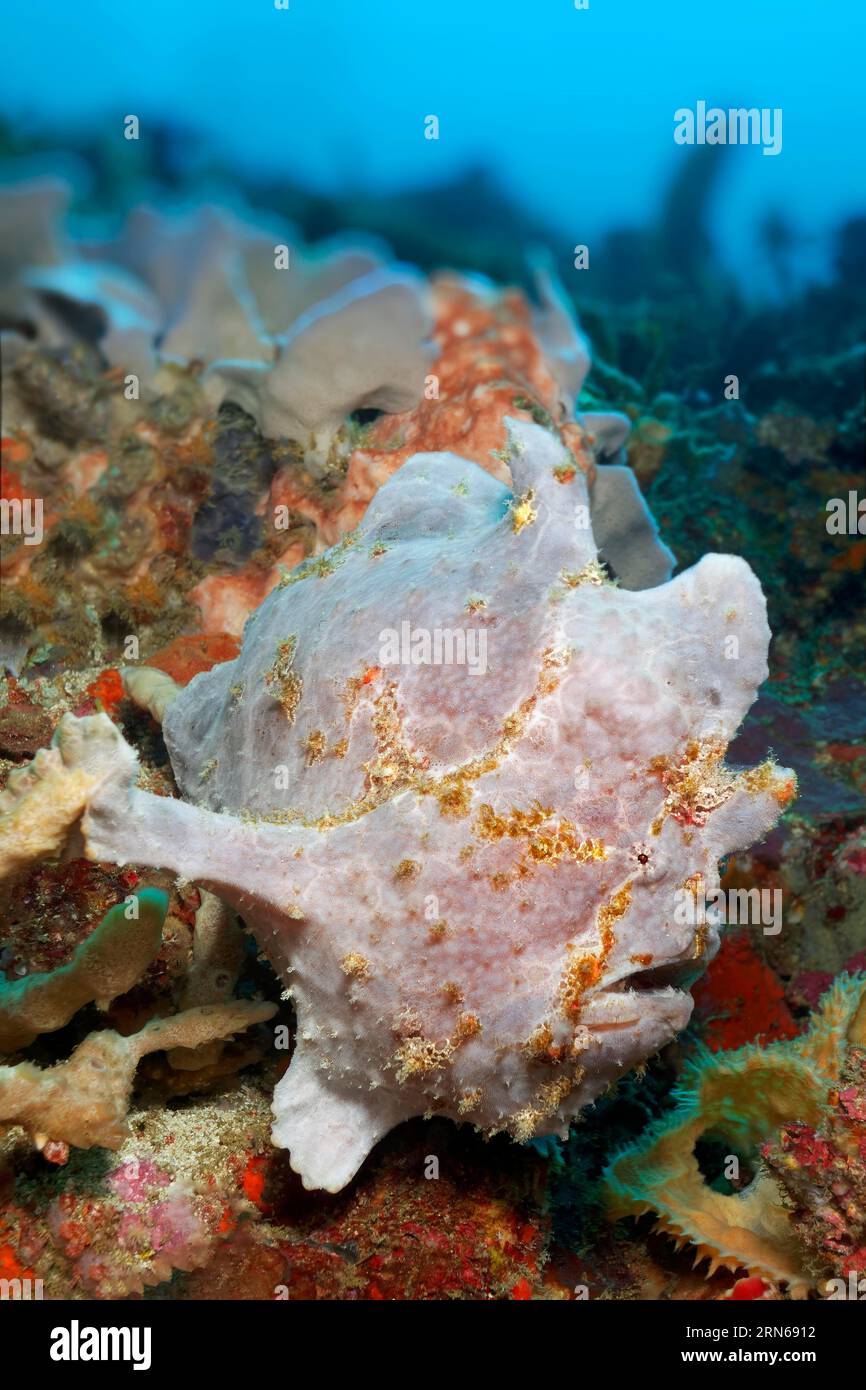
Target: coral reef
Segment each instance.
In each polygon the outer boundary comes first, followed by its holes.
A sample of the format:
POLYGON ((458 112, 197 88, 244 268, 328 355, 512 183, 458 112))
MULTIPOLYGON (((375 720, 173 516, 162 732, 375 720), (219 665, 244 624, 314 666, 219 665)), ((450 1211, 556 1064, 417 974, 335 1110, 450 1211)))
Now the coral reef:
POLYGON ((10 1184, 0 1141, 0 1191, 5 1199, 0 1224, 0 1269, 25 1269, 44 1280, 46 1297, 120 1298, 150 1290, 149 1297, 200 1299, 491 1299, 565 1298, 567 1291, 548 1280, 544 1247, 549 1233, 536 1154, 498 1141, 490 1145, 473 1144, 471 1133, 436 1121, 406 1127, 337 1199, 304 1193, 284 1154, 268 1146, 269 1109, 265 1095, 242 1079, 229 1098, 200 1100, 195 1108, 132 1107, 131 1132, 116 1154, 73 1150, 64 1168, 49 1168, 40 1181, 20 1148, 7 1151, 18 1171, 10 1184))
MULTIPOLYGON (((813 1133, 828 1122, 828 1111, 850 1058, 856 1067, 866 1044, 866 976, 841 978, 824 997, 805 1034, 786 1041, 698 1057, 684 1068, 674 1094, 677 1106, 611 1162, 604 1176, 608 1211, 612 1218, 655 1212, 658 1229, 695 1248, 695 1260, 709 1259, 711 1272, 720 1265, 787 1285, 793 1296, 804 1296, 813 1283, 801 1238, 802 1221, 793 1221, 787 1189, 801 1190, 816 1177, 809 1165, 810 1133, 814 1142, 813 1164, 822 1165, 821 1140, 813 1133), (739 1161, 755 1161, 765 1142, 774 1162, 761 1167, 743 1191, 722 1192, 707 1182, 700 1169, 695 1145, 708 1136, 720 1140, 739 1161)), ((856 1144, 848 1143, 847 1169, 860 1158, 856 1144)), ((836 1200, 848 1197, 836 1173, 836 1200)), ((857 1100, 854 1087, 843 1088, 849 1102, 857 1100)), ((804 1205, 822 1210, 820 1195, 804 1205)))
POLYGON ((161 1285, 177 1293, 176 1273, 196 1270, 212 1260, 223 1244, 258 1219, 256 1175, 266 1130, 266 1104, 241 1081, 229 1108, 222 1099, 205 1098, 195 1107, 180 1110, 133 1102, 129 1130, 114 1154, 102 1149, 72 1149, 64 1166, 35 1168, 32 1154, 13 1133, 0 1144, 0 1189, 4 1198, 0 1222, 0 1253, 13 1269, 28 1269, 44 1280, 47 1297, 126 1298, 161 1285))
MULTIPOLYGON (((629 430, 623 415, 586 412, 582 428, 571 418, 589 366, 588 348, 548 267, 537 269, 540 308, 477 279, 441 275, 428 281, 407 268, 385 264, 383 249, 337 243, 311 251, 284 242, 288 260, 276 258, 274 240, 251 222, 210 208, 173 220, 141 207, 130 213, 123 233, 92 262, 93 248, 60 239, 63 263, 28 275, 14 258, 5 269, 10 287, 29 283, 28 337, 4 336, 4 496, 44 499, 46 543, 35 550, 7 536, 2 560, 6 591, 0 615, 17 626, 38 617, 39 651, 71 644, 90 653, 119 622, 171 639, 197 607, 205 634, 240 636, 245 619, 290 567, 331 545, 357 525, 379 485, 416 452, 452 449, 508 482, 504 419, 522 413, 558 428, 565 444, 612 464, 629 430), (129 305, 100 304, 100 289, 121 271, 152 304, 136 321, 137 357, 145 344, 151 367, 139 367, 138 389, 128 389, 129 332, 112 331, 113 317, 128 325, 129 305)), ((645 587, 669 578, 672 564, 630 472, 615 465, 596 468, 586 459, 599 550, 626 588, 645 587)), ((28 214, 43 221, 47 210, 40 201, 28 214)))
MULTIPOLYGON (((245 620, 295 566, 337 544, 361 522, 378 489, 415 454, 445 451, 474 462, 511 490, 505 417, 542 423, 570 449, 589 490, 590 520, 602 560, 624 590, 666 583, 673 565, 633 479, 685 567, 714 550, 745 556, 761 581, 775 638, 772 674, 726 756, 733 766, 760 763, 768 747, 799 772, 798 804, 758 847, 727 856, 722 887, 780 889, 785 907, 781 933, 730 932, 695 989, 690 1029, 585 1109, 564 1146, 549 1138, 519 1147, 434 1118, 399 1126, 338 1197, 302 1192, 284 1153, 269 1145, 270 1097, 290 1054, 292 1007, 284 1004, 285 1052, 251 1038, 143 1057, 120 1150, 78 1149, 9 1125, 0 1136, 0 1273, 44 1278, 47 1297, 566 1298, 582 1283, 594 1298, 779 1297, 774 1281, 690 1268, 697 1249, 600 1216, 598 1178, 614 1151, 659 1116, 699 1038, 715 1051, 795 1037, 841 970, 866 970, 864 616, 857 589, 866 557, 862 538, 830 538, 823 524, 824 501, 862 486, 863 225, 851 222, 840 241, 840 279, 781 306, 749 309, 683 240, 685 186, 671 198, 666 227, 612 237, 580 280, 582 325, 595 346, 593 369, 569 300, 544 265, 529 279, 522 247, 546 238, 476 174, 463 185, 344 207, 291 188, 261 191, 258 201, 304 220, 307 242, 286 223, 221 212, 129 214, 122 234, 100 244, 71 241, 60 225, 71 191, 45 179, 0 197, 0 321, 3 355, 2 498, 44 501, 44 541, 3 533, 0 611, 0 784, 10 775, 19 821, 7 820, 0 962, 10 982, 37 986, 75 958, 93 923, 140 882, 134 868, 83 862, 77 821, 89 794, 47 748, 62 716, 106 713, 137 751, 140 787, 165 801, 178 793, 159 729, 181 686, 237 654, 245 620), (263 413, 286 350, 331 352, 346 297, 361 337, 376 286, 402 280, 412 394, 366 405, 326 381, 309 417, 263 413), (469 274, 417 276, 377 242, 320 238, 357 220, 379 228, 408 263, 485 269, 503 283, 523 283, 540 301, 469 274), (720 381, 737 369, 742 399, 719 404, 720 381), (292 271, 276 271, 276 244, 285 243, 292 271), (21 767, 42 749, 43 779, 21 767), (137 371, 141 398, 128 399, 125 376, 137 371), (441 1174, 428 1182, 429 1155, 439 1155, 441 1174)), ((788 1216, 796 1280, 821 1291, 862 1268, 862 1054, 853 1047, 811 1121, 794 1115, 759 1144, 760 1162, 788 1216)), ((152 876, 173 899, 158 955, 103 1020, 122 1037, 175 1010, 225 999, 236 976, 242 998, 276 998, 281 985, 250 949, 239 968, 232 909, 168 874, 152 876)), ((87 1008, 59 1035, 41 1034, 26 1055, 48 1073, 95 1025, 87 1008)), ((92 147, 87 156, 100 167, 88 218, 116 176, 115 151, 92 147)), ((348 951, 337 983, 360 994, 369 957, 348 951)), ((288 700, 306 657, 302 646, 267 688, 288 700)), ((321 774, 338 755, 314 737, 303 754, 321 774)), ((369 383, 346 335, 338 356, 353 382, 369 383)), ((456 943, 424 918, 432 952, 456 943)), ((356 707, 364 715, 383 678, 371 676, 356 707)), ((659 784, 674 803, 677 769, 663 769, 659 784)), ((208 798, 218 767, 187 798, 208 798)), ((552 1057, 538 1066, 558 1078, 567 1063, 552 1057)), ((372 883, 389 897, 388 861, 372 883)), ((682 990, 706 959, 670 983, 682 990)), ((656 987, 650 966, 632 978, 656 987)))
POLYGON ((723 753, 766 673, 767 632, 760 589, 743 561, 712 556, 667 586, 631 593, 605 579, 588 522, 588 490, 574 456, 540 425, 510 425, 511 492, 470 463, 448 455, 417 456, 378 491, 362 531, 288 579, 249 623, 240 657, 195 680, 166 710, 165 735, 181 788, 200 804, 176 803, 132 788, 136 758, 105 717, 61 721, 52 752, 92 786, 82 827, 91 858, 169 867, 214 889, 244 915, 291 988, 299 1019, 299 1045, 275 1099, 275 1134, 308 1184, 337 1190, 350 1179, 376 1139, 400 1120, 431 1109, 521 1138, 565 1130, 570 1116, 686 1024, 692 999, 681 989, 718 945, 713 927, 675 921, 674 891, 692 880, 713 887, 719 857, 765 833, 794 795, 793 776, 769 763, 738 775, 724 768, 723 753), (467 608, 490 650, 480 671, 465 661, 429 667, 430 655, 382 667, 383 621, 429 634, 443 626, 459 635, 467 608), (521 972, 508 989, 499 982, 504 919, 521 972), (610 816, 604 788, 617 788, 618 815, 610 816), (737 660, 724 661, 725 642, 736 642, 737 660), (282 796, 272 771, 287 771, 282 796))

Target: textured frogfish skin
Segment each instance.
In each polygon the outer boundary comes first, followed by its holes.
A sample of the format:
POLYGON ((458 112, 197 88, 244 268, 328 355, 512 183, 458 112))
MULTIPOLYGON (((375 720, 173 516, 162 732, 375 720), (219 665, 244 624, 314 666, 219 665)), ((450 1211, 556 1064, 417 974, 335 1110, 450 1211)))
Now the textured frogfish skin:
MULTIPOLYGON (((760 583, 742 559, 714 554, 659 588, 630 592, 609 581, 596 559, 585 479, 556 438, 536 424, 508 422, 513 492, 475 465, 450 454, 417 454, 378 491, 357 533, 289 577, 248 620, 239 658, 196 677, 169 708, 163 730, 184 797, 215 813, 213 827, 243 824, 250 848, 236 902, 291 991, 299 1018, 296 1050, 274 1096, 275 1136, 308 1186, 337 1191, 352 1177, 377 1139, 403 1119, 433 1112, 517 1138, 563 1132, 580 1109, 684 1028, 693 1006, 686 987, 718 949, 717 927, 680 919, 683 888, 702 896, 718 886, 718 858, 765 835, 793 794, 793 775, 770 764, 739 774, 724 766, 724 751, 767 675, 768 627, 760 583)), ((228 871, 215 889, 232 896, 228 871)))

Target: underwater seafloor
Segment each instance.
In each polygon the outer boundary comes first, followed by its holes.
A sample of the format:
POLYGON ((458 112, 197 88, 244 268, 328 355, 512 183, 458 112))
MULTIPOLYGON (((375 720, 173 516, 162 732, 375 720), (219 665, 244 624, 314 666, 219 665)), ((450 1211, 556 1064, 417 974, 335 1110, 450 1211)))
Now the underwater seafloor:
MULTIPOLYGON (((625 454, 680 570, 712 550, 744 557, 762 581, 773 635, 769 677, 728 756, 732 764, 760 762, 768 750, 798 774, 799 796, 764 842, 725 861, 723 887, 782 891, 784 923, 776 934, 751 925, 727 927, 720 951, 694 986, 695 1010, 688 1029, 584 1112, 567 1139, 517 1144, 433 1117, 403 1124, 379 1143, 354 1180, 337 1195, 308 1191, 269 1138, 271 1093, 291 1054, 272 1048, 273 1027, 294 1022, 280 982, 249 937, 222 943, 217 983, 192 978, 207 906, 196 886, 161 871, 118 868, 66 854, 19 861, 0 887, 0 1044, 0 1279, 42 1279, 45 1297, 87 1299, 700 1299, 826 1297, 828 1280, 866 1277, 866 1050, 852 1023, 866 974, 866 700, 865 535, 828 532, 826 502, 863 489, 866 219, 839 229, 833 283, 755 309, 726 278, 699 235, 707 189, 699 171, 672 190, 655 229, 609 240, 618 275, 559 273, 594 354, 579 409, 623 412, 632 423, 625 454), (132 1037, 154 1019, 229 997, 277 1004, 278 1016, 200 1049, 144 1054, 135 1073, 127 1133, 114 1148, 69 1145, 41 1127, 38 1078, 23 1126, 2 1121, 11 1067, 60 1064, 97 1029, 132 1037), (62 970, 115 906, 146 887, 168 894, 168 910, 130 980, 130 956, 108 962, 114 997, 59 976, 51 1010, 22 1022, 19 982, 62 970), (741 399, 724 400, 722 382, 736 370, 741 399), (438 1180, 423 1177, 429 1154, 439 1158, 438 1180)), ((405 420, 363 410, 346 421, 328 458, 311 461, 298 444, 264 437, 249 414, 228 400, 214 410, 195 361, 162 369, 136 404, 121 401, 123 369, 100 352, 100 312, 48 277, 2 311, 16 346, 4 345, 3 498, 45 498, 45 541, 29 550, 21 536, 3 535, 0 785, 48 745, 62 714, 107 713, 141 755, 143 785, 170 797, 176 790, 158 722, 124 693, 125 639, 135 633, 141 662, 180 683, 236 654, 244 614, 262 598, 275 563, 321 553, 354 450, 400 451, 405 420), (268 529, 267 499, 288 505, 289 532, 268 529), (30 325, 33 292, 56 333, 30 325)), ((277 186, 252 191, 251 202, 295 221, 308 243, 360 225, 381 235, 401 260, 430 272, 445 266, 521 287, 483 322, 487 342, 522 340, 500 374, 470 397, 488 417, 478 448, 506 412, 545 422, 546 406, 534 383, 525 248, 537 232, 478 178, 465 186, 368 207, 334 204, 277 186), (471 184, 475 221, 459 218, 471 184)), ((445 405, 425 415, 416 449, 452 448, 445 405)), ((127 203, 93 153, 92 213, 127 203)), ((40 237, 58 238, 57 209, 41 208, 40 237)), ((73 1081, 44 1104, 75 1111, 73 1081)), ((786 244, 781 235, 768 248, 784 281, 786 244)), ((22 264, 34 258, 34 222, 22 264)))

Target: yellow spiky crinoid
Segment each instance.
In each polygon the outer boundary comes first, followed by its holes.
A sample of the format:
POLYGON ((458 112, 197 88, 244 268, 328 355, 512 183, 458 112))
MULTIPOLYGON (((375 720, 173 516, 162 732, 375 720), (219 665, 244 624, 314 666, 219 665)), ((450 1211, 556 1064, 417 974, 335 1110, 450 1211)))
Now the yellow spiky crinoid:
POLYGON ((727 1141, 733 1153, 758 1159, 760 1145, 793 1120, 816 1125, 827 1112, 829 1092, 838 1081, 849 1046, 866 1047, 866 975, 840 976, 825 996, 807 1031, 799 1037, 765 1046, 750 1045, 729 1053, 704 1052, 688 1064, 675 1095, 677 1106, 613 1159, 602 1178, 606 1212, 611 1219, 656 1213, 657 1229, 671 1235, 679 1248, 687 1244, 695 1250, 695 1264, 709 1259, 709 1274, 722 1266, 786 1285, 792 1297, 805 1297, 811 1285, 802 1250, 778 1186, 767 1171, 759 1167, 755 1178, 742 1192, 726 1194, 710 1187, 700 1170, 694 1147, 703 1137, 727 1141))

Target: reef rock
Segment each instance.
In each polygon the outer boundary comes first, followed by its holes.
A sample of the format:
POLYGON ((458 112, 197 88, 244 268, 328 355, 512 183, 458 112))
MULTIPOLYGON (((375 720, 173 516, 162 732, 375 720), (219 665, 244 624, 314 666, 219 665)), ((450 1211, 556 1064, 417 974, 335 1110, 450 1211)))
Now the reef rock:
MULTIPOLYGON (((509 422, 511 488, 452 453, 415 455, 378 490, 359 530, 288 576, 249 619, 239 657, 195 678, 166 709, 164 733, 185 802, 136 789, 136 756, 107 717, 63 718, 55 736, 56 761, 88 792, 82 827, 92 859, 160 865, 206 885, 240 912, 291 989, 299 1019, 296 1052, 276 1091, 274 1134, 308 1187, 340 1190, 378 1139, 405 1118, 434 1111, 517 1139, 563 1131, 582 1107, 683 1028, 693 1007, 686 987, 718 947, 715 925, 677 910, 682 893, 716 888, 718 859, 764 835, 794 794, 794 776, 770 763, 738 774, 724 766, 724 752, 767 673, 768 630, 760 585, 744 560, 715 554, 658 588, 629 591, 610 581, 597 559, 586 476, 559 439, 537 424, 509 422)), ((34 782, 21 780, 22 795, 36 797, 34 782)))

